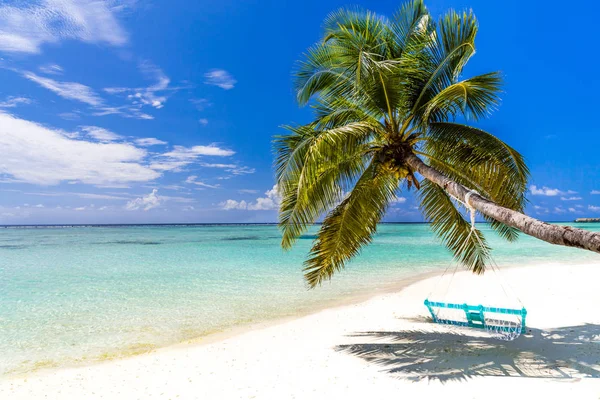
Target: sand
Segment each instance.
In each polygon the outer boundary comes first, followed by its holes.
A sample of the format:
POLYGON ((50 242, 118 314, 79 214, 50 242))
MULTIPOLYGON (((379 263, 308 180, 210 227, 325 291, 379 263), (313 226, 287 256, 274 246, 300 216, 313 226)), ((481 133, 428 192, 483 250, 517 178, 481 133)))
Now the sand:
MULTIPOLYGON (((206 344, 180 345, 133 357, 84 367, 49 370, 0 380, 0 399, 390 399, 394 398, 499 399, 530 397, 549 399, 600 399, 600 264, 568 266, 548 265, 507 269, 501 274, 528 309, 528 333, 510 343, 487 337, 483 331, 449 327, 431 323, 422 302, 433 287, 445 287, 444 279, 433 277, 413 284, 396 293, 383 294, 362 303, 327 309, 314 314, 256 329, 206 344)), ((481 278, 462 272, 453 277, 449 296, 463 295, 475 302, 484 296, 486 301, 497 301, 491 294, 499 285, 493 273, 481 278)))

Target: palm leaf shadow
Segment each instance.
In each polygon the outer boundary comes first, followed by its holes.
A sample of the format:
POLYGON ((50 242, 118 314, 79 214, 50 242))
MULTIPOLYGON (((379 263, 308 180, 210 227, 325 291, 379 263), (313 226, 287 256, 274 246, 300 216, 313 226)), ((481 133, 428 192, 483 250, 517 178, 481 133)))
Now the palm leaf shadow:
POLYGON ((360 332, 349 336, 354 339, 365 339, 363 343, 339 345, 334 349, 360 358, 372 364, 384 367, 382 371, 401 379, 418 380, 460 381, 479 376, 506 376, 530 378, 574 379, 581 378, 600 378, 600 325, 586 324, 549 330, 530 329, 528 333, 511 342, 503 342, 492 338, 467 336, 468 330, 459 329, 450 333, 419 330, 391 332, 384 331, 360 332))

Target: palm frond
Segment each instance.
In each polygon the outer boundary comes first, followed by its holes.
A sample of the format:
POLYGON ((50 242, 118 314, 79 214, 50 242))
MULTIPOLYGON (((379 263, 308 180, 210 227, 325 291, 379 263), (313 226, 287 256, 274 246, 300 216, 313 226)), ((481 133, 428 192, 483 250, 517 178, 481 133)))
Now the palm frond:
MULTIPOLYGON (((287 155, 291 153, 297 158, 293 163, 282 163, 277 166, 277 182, 282 198, 280 206, 280 227, 283 233, 282 244, 284 248, 289 248, 303 231, 339 201, 341 195, 360 175, 364 168, 369 149, 368 141, 379 126, 362 121, 350 123, 344 126, 320 131, 313 130, 313 135, 304 140, 291 141, 287 138, 292 135, 285 136, 274 143, 279 160, 285 161, 292 157, 287 155), (298 144, 302 149, 290 149, 290 145, 298 144)), ((305 130, 310 128, 302 127, 291 131, 306 135, 305 130)))
MULTIPOLYGON (((436 160, 440 160, 467 175, 485 191, 485 196, 503 206, 519 211, 523 210, 525 203, 525 195, 529 176, 529 172, 523 157, 514 149, 496 137, 480 129, 462 124, 442 122, 431 124, 424 147, 436 160)), ((445 171, 443 165, 433 163, 444 172, 460 180, 453 171, 445 171)))
POLYGON ((300 171, 303 167, 306 154, 311 145, 316 139, 318 132, 310 125, 304 125, 300 126, 283 126, 289 133, 286 135, 275 136, 273 143, 273 148, 276 156, 275 161, 276 179, 278 182, 284 179, 289 174, 293 174, 297 171, 300 171))
POLYGON ((413 112, 418 115, 424 111, 422 107, 439 92, 456 82, 464 66, 475 52, 475 38, 478 27, 476 19, 472 12, 459 14, 452 10, 438 20, 436 31, 433 34, 432 44, 426 48, 431 56, 429 66, 429 77, 421 89, 419 95, 414 101, 413 112))
POLYGON ((499 104, 499 95, 501 83, 501 78, 499 73, 493 72, 474 77, 452 84, 441 91, 424 105, 425 111, 423 115, 424 122, 435 122, 451 120, 462 114, 467 119, 479 119, 488 116, 499 104))
POLYGON ((323 41, 324 46, 329 47, 336 56, 336 67, 344 71, 345 75, 354 87, 354 94, 360 96, 361 92, 364 87, 363 82, 376 74, 378 63, 389 59, 391 52, 389 45, 393 43, 393 35, 390 29, 387 19, 369 11, 341 9, 331 14, 325 21, 325 37, 323 41))
POLYGON ((386 42, 382 40, 385 35, 390 35, 388 19, 370 11, 357 8, 352 9, 342 8, 330 13, 324 23, 324 37, 323 42, 337 41, 338 43, 347 45, 351 48, 360 48, 372 50, 384 56, 386 53, 384 46, 386 42))
POLYGON ((395 56, 400 57, 403 53, 413 51, 419 49, 423 49, 425 44, 429 43, 431 33, 433 29, 430 15, 423 1, 421 0, 414 0, 404 3, 398 12, 394 14, 391 24, 391 28, 395 35, 395 56))
POLYGON ((361 103, 352 98, 327 96, 323 96, 314 106, 315 115, 315 119, 313 123, 316 129, 329 129, 342 126, 354 122, 366 121, 374 126, 379 124, 379 113, 368 110, 363 108, 361 103))
POLYGON ((357 255, 362 247, 370 243, 380 221, 389 203, 395 198, 398 187, 398 181, 393 174, 371 163, 362 175, 351 192, 347 196, 324 220, 305 265, 305 277, 310 287, 314 287, 331 278, 334 273, 344 268, 346 262, 357 255))
POLYGON ((433 231, 453 254, 457 260, 475 273, 483 273, 490 255, 490 249, 482 233, 477 228, 472 232, 470 223, 465 220, 463 216, 447 193, 439 186, 429 181, 424 181, 419 192, 422 212, 431 225, 433 231))
POLYGON ((353 83, 338 61, 339 55, 338 49, 320 43, 311 47, 305 55, 305 60, 300 62, 295 72, 295 90, 297 94, 297 100, 300 105, 305 105, 311 98, 311 97, 324 90, 334 90, 336 95, 342 97, 349 94, 349 92, 354 90, 353 83))
MULTIPOLYGON (((494 136, 482 130, 461 124, 449 123, 435 123, 430 125, 429 138, 424 147, 425 153, 431 165, 450 178, 468 187, 474 188, 487 198, 505 207, 522 212, 526 203, 525 194, 529 177, 529 171, 522 156, 515 150, 494 136)), ((494 230, 502 237, 510 241, 516 240, 518 236, 518 231, 499 222, 484 216, 494 230)))
POLYGON ((482 217, 489 223, 491 228, 501 237, 509 242, 513 242, 517 240, 519 236, 520 232, 519 230, 510 226, 504 224, 496 220, 485 215, 482 217))

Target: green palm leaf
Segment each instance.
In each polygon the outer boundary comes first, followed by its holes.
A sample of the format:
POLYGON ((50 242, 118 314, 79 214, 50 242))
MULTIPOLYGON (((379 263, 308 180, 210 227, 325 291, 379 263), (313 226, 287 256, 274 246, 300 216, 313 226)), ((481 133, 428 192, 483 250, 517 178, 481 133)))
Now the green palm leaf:
POLYGON ((430 36, 433 29, 428 11, 422 0, 416 0, 405 3, 394 16, 391 23, 391 28, 395 35, 394 41, 395 57, 399 57, 405 52, 416 51, 424 49, 426 44, 430 42, 430 36))
POLYGON ((429 78, 421 89, 419 96, 414 102, 413 112, 418 114, 421 107, 442 90, 456 82, 464 67, 470 58, 475 52, 474 40, 478 29, 476 18, 471 12, 459 14, 451 11, 441 18, 433 35, 432 44, 426 48, 431 56, 429 66, 430 74, 429 78))
MULTIPOLYGON (((529 171, 522 156, 515 150, 494 136, 482 130, 462 124, 442 122, 431 124, 425 145, 426 152, 430 154, 438 160, 442 160, 456 169, 471 177, 471 181, 475 181, 485 192, 486 197, 501 205, 521 212, 525 204, 525 195, 529 175, 529 171)), ((443 171, 459 179, 452 171, 443 171)), ((444 168, 442 164, 437 166, 444 168)))
POLYGON ((422 185, 419 194, 421 201, 421 210, 429 222, 434 232, 444 243, 453 254, 455 258, 469 269, 476 273, 482 273, 485 269, 486 263, 489 259, 490 250, 482 233, 477 228, 471 232, 472 227, 463 217, 448 194, 440 187, 426 180, 422 185))
MULTIPOLYGON (((435 23, 421 0, 406 2, 391 19, 361 9, 337 10, 324 23, 323 40, 311 47, 297 69, 295 85, 298 102, 303 105, 312 102, 316 117, 305 126, 288 127, 288 134, 275 138, 277 181, 281 192, 280 223, 283 234, 282 245, 287 249, 308 226, 325 216, 305 267, 307 282, 313 287, 328 279, 370 242, 389 202, 399 187, 404 185, 417 191, 422 211, 434 230, 459 261, 474 271, 482 273, 489 258, 489 248, 481 232, 474 230, 444 189, 428 181, 420 182, 413 168, 422 171, 427 165, 457 183, 476 190, 483 196, 506 208, 522 211, 526 202, 525 196, 529 172, 521 155, 496 137, 475 127, 453 122, 458 118, 476 121, 489 115, 500 103, 500 73, 494 72, 460 79, 465 65, 475 53, 475 38, 479 27, 472 12, 448 12, 435 23), (424 159, 415 164, 415 154, 424 159)), ((518 235, 515 229, 484 216, 501 236, 514 241, 518 235)))
POLYGON ((498 95, 500 90, 501 78, 497 72, 485 74, 470 78, 453 84, 443 89, 427 103, 423 106, 425 109, 423 116, 424 121, 434 122, 451 120, 462 114, 467 119, 471 118, 477 120, 485 117, 491 113, 499 104, 499 99, 498 95))
POLYGON ((306 279, 310 287, 314 287, 331 278, 333 273, 342 269, 347 261, 358 254, 363 246, 370 243, 380 221, 384 214, 388 204, 395 198, 398 187, 398 181, 390 171, 386 171, 372 163, 365 171, 353 189, 337 207, 327 215, 323 222, 304 268, 306 279))
MULTIPOLYGON (((282 164, 278 165, 278 183, 282 197, 280 208, 280 227, 283 233, 282 244, 284 248, 289 248, 300 234, 338 201, 342 193, 360 174, 364 168, 369 147, 366 143, 379 127, 362 121, 350 123, 340 127, 319 131, 314 130, 307 140, 296 142, 303 147, 293 154, 298 158, 292 165, 284 162, 292 157, 285 155, 295 150, 290 148, 285 136, 275 143, 281 147, 277 149, 282 164)), ((303 133, 308 128, 295 129, 303 133)))

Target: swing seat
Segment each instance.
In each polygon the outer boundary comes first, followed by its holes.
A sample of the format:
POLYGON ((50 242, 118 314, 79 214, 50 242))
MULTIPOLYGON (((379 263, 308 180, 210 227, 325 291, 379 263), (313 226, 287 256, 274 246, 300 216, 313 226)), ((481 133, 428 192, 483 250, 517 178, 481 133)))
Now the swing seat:
POLYGON ((490 331, 501 332, 507 332, 518 328, 519 332, 525 330, 527 310, 523 307, 522 309, 516 309, 493 307, 485 307, 481 305, 470 305, 465 303, 461 304, 457 303, 433 302, 427 299, 423 302, 428 309, 435 323, 446 324, 483 329, 490 331), (441 317, 443 309, 460 311, 464 312, 464 319, 454 319, 441 317), (502 319, 502 315, 514 316, 502 319), (486 313, 494 315, 486 318, 486 313))
MULTIPOLYGON (((431 301, 427 298, 424 302, 430 313, 434 323, 446 324, 486 330, 490 336, 497 339, 509 341, 514 340, 525 331, 527 311, 524 307, 520 309, 511 308, 489 307, 481 305, 472 305, 465 303, 457 303, 435 302, 431 301)), ((476 191, 471 190, 465 195, 464 202, 450 194, 451 198, 463 205, 469 210, 471 226, 470 230, 462 245, 458 248, 457 255, 467 248, 465 247, 472 235, 491 261, 492 271, 497 272, 498 266, 491 257, 489 250, 480 238, 480 233, 475 227, 476 209, 469 203, 469 199, 472 194, 480 195, 476 191)), ((449 265, 441 276, 441 280, 448 270, 449 265)), ((461 264, 457 261, 456 269, 461 264)), ((516 297, 520 304, 523 303, 516 297)))

